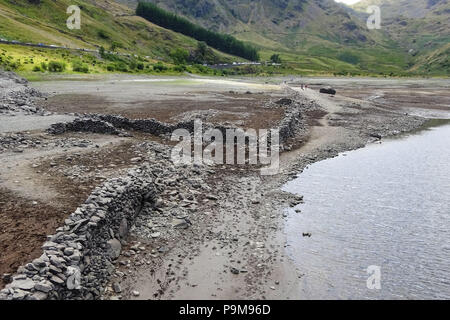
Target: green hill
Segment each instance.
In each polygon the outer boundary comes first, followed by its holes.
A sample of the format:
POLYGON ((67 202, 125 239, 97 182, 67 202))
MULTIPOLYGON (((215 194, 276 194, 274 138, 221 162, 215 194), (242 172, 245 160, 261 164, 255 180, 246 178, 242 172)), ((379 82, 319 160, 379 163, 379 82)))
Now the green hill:
MULTIPOLYGON (((228 34, 257 48, 262 61, 268 61, 273 54, 280 54, 282 66, 259 67, 251 66, 243 67, 237 72, 265 74, 280 73, 358 75, 449 75, 449 5, 447 0, 364 0, 352 8, 336 3, 332 0, 148 0, 164 8, 212 31, 228 34), (368 30, 365 9, 369 4, 379 4, 384 12, 381 30, 368 30)), ((118 0, 122 3, 108 0, 0 0, 0 38, 24 42, 41 43, 65 46, 72 49, 52 49, 5 45, 0 43, 0 65, 23 72, 44 71, 46 65, 53 60, 66 65, 65 72, 83 72, 86 66, 90 72, 132 72, 179 73, 186 71, 200 73, 221 74, 225 73, 201 67, 202 63, 229 63, 243 59, 209 48, 201 55, 198 41, 182 34, 163 28, 135 15, 135 10, 138 0, 118 0), (81 30, 70 30, 66 27, 67 7, 75 4, 81 8, 81 30), (120 53, 113 55, 75 50, 81 48, 98 51, 100 47, 120 53), (196 67, 185 67, 190 64, 196 67)))
POLYGON ((212 31, 193 23, 186 19, 163 9, 151 3, 145 2, 139 2, 135 13, 151 22, 163 27, 186 35, 222 51, 232 54, 254 61, 258 61, 259 58, 257 50, 251 46, 227 34, 212 31))
POLYGON ((409 71, 423 73, 431 75, 450 75, 450 53, 449 49, 450 39, 450 3, 446 0, 363 0, 355 5, 351 8, 364 13, 368 5, 376 5, 380 6, 383 21, 382 25, 390 37, 406 52, 411 56, 411 61, 409 67, 409 71))
MULTIPOLYGON (((447 74, 439 68, 440 64, 434 64, 429 71, 421 65, 426 56, 416 57, 402 43, 405 39, 405 34, 391 32, 386 28, 379 30, 369 30, 366 25, 366 13, 367 3, 360 4, 365 13, 360 13, 332 0, 146 0, 189 19, 194 22, 212 30, 228 33, 241 40, 249 41, 260 48, 262 59, 267 59, 274 53, 281 53, 281 58, 299 73, 377 74, 387 74, 406 75, 432 73, 447 74)), ((392 15, 397 17, 404 9, 414 15, 421 14, 416 22, 416 29, 410 28, 412 33, 417 32, 425 35, 416 41, 416 48, 420 47, 433 29, 444 36, 433 38, 441 44, 448 43, 448 29, 438 29, 439 23, 444 26, 443 18, 449 20, 447 9, 437 9, 441 3, 448 6, 447 1, 439 0, 399 0, 398 10, 393 10, 392 15), (434 16, 424 16, 431 2, 434 16), (416 5, 416 1, 424 4, 426 5, 416 5)), ((438 43, 432 48, 439 51, 428 50, 433 55, 432 61, 440 61, 442 47, 438 43)), ((136 7, 137 0, 119 0, 132 8, 136 7)), ((385 0, 373 0, 378 3, 385 0)), ((386 0, 392 2, 397 2, 397 0, 386 0)))
MULTIPOLYGON (((133 10, 121 4, 106 0, 61 0, 57 1, 49 0, 33 0, 33 4, 26 0, 0 0, 0 38, 35 44, 41 43, 67 47, 73 49, 81 48, 94 50, 98 51, 100 47, 120 53, 123 55, 108 55, 100 58, 99 54, 71 50, 36 48, 0 44, 0 64, 12 66, 20 64, 19 71, 29 71, 45 62, 56 60, 66 64, 68 72, 74 59, 88 65, 92 72, 125 71, 154 71, 152 66, 161 61, 165 63, 162 71, 170 71, 173 66, 174 60, 172 56, 177 49, 191 54, 197 50, 198 41, 175 32, 170 31, 153 24, 142 18, 135 15, 133 10), (66 21, 69 16, 66 12, 68 6, 76 4, 81 8, 81 30, 69 30, 66 25, 66 21)), ((208 49, 207 60, 217 62, 230 62, 240 59, 214 50, 208 49)))
MULTIPOLYGON (((202 0, 198 1, 188 0, 149 0, 157 5, 188 18, 192 21, 212 30, 228 33, 241 40, 248 41, 259 47, 262 60, 268 60, 273 53, 280 53, 283 61, 298 73, 379 74, 403 74, 409 63, 409 57, 385 33, 374 30, 368 30, 365 24, 331 0, 202 0)), ((122 0, 132 8, 136 5, 135 0, 122 0)))

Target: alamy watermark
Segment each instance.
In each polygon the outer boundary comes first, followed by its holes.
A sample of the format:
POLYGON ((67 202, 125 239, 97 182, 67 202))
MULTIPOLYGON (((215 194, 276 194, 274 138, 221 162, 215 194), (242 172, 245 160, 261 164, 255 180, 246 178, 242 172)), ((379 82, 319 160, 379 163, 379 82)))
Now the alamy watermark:
POLYGON ((366 282, 367 288, 371 290, 381 290, 381 267, 374 265, 372 265, 367 268, 366 273, 370 275, 366 282))
POLYGON ((366 12, 370 15, 367 20, 367 26, 369 30, 380 29, 381 29, 381 10, 379 6, 373 5, 367 8, 366 12))
POLYGON ((273 129, 269 130, 263 129, 258 130, 250 129, 220 129, 214 128, 203 131, 203 124, 201 120, 194 120, 194 130, 193 137, 187 129, 178 129, 174 131, 170 140, 179 142, 173 148, 171 154, 171 158, 174 164, 179 165, 222 165, 226 163, 228 165, 262 165, 260 171, 261 175, 276 175, 279 171, 279 155, 280 151, 279 140, 279 129, 273 129))
POLYGON ((67 8, 66 13, 70 15, 66 21, 66 25, 68 29, 73 30, 77 30, 81 29, 81 9, 76 5, 72 5, 67 8))

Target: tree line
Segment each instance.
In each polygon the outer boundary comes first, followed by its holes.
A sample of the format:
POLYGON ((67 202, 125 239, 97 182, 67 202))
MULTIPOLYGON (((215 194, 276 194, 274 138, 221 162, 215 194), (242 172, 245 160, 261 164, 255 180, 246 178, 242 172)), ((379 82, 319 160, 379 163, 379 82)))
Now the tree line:
POLYGON ((167 11, 159 7, 152 3, 143 2, 139 2, 136 10, 136 14, 160 26, 183 34, 199 41, 204 41, 210 46, 223 52, 241 57, 253 61, 259 61, 259 56, 258 51, 253 47, 237 39, 232 36, 208 30, 189 21, 189 20, 167 11))

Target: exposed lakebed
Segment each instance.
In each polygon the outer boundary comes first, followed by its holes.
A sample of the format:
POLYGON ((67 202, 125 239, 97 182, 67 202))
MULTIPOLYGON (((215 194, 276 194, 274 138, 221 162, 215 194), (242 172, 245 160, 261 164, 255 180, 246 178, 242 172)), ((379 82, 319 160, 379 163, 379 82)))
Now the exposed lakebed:
POLYGON ((301 213, 292 212, 286 224, 288 252, 299 271, 303 273, 299 287, 300 295, 307 299, 427 299, 450 298, 450 126, 448 123, 395 139, 387 140, 382 143, 370 145, 366 148, 342 154, 338 157, 313 164, 296 179, 285 185, 284 190, 303 195, 306 202, 296 207, 301 213), (381 290, 370 290, 365 283, 370 276, 366 269, 372 265, 381 267, 381 290), (303 237, 303 233, 311 233, 312 237, 303 237))

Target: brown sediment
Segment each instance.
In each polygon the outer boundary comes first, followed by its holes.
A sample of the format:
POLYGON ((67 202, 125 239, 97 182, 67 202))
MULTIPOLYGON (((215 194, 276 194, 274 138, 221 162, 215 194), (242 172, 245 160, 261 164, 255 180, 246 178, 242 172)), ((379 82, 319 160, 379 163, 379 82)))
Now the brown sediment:
MULTIPOLYGON (((63 221, 82 203, 86 200, 93 189, 108 177, 119 175, 122 170, 134 165, 129 161, 139 155, 139 148, 135 145, 141 141, 145 141, 146 135, 141 134, 137 141, 126 141, 118 145, 114 145, 77 152, 65 152, 61 150, 51 156, 36 157, 33 163, 38 165, 32 168, 29 163, 11 166, 11 170, 24 171, 24 165, 29 170, 29 174, 34 184, 51 190, 51 194, 46 199, 37 199, 26 195, 31 191, 23 189, 24 195, 4 188, 0 188, 0 275, 14 273, 18 267, 38 257, 43 253, 41 247, 48 235, 54 234, 56 229, 61 226, 63 221), (76 176, 70 176, 70 168, 81 167, 81 174, 76 176)), ((17 181, 17 184, 27 184, 27 181, 17 181)), ((7 283, 0 282, 0 288, 7 283)))
MULTIPOLYGON (((364 146, 372 132, 388 136, 399 130, 407 131, 419 125, 421 121, 396 112, 391 100, 381 107, 379 101, 375 103, 365 100, 374 91, 348 90, 341 89, 335 98, 321 95, 312 90, 300 92, 301 97, 320 105, 322 110, 305 111, 304 115, 309 130, 293 137, 287 143, 292 150, 281 155, 281 174, 273 177, 260 177, 257 168, 249 166, 232 166, 214 167, 209 179, 202 181, 201 188, 191 187, 196 173, 179 177, 177 171, 171 171, 168 179, 161 179, 167 192, 160 195, 163 200, 172 205, 155 212, 151 210, 146 212, 166 221, 160 228, 162 236, 151 238, 137 232, 131 234, 129 246, 125 247, 125 253, 131 252, 131 246, 139 242, 146 248, 120 257, 117 267, 125 276, 114 276, 113 281, 122 284, 122 298, 133 298, 132 291, 138 288, 141 293, 139 299, 206 298, 218 299, 223 298, 231 299, 296 298, 295 283, 302 273, 289 265, 289 259, 284 252, 282 210, 293 199, 279 190, 280 185, 311 163, 335 155, 339 152, 364 146), (191 197, 196 201, 189 218, 194 224, 185 230, 173 230, 167 226, 175 211, 191 197), (246 271, 235 275, 231 268, 238 268, 246 271)), ((64 218, 86 199, 92 189, 107 178, 118 176, 131 166, 133 158, 140 157, 146 162, 146 149, 139 146, 146 141, 170 144, 166 139, 132 131, 133 138, 108 137, 103 145, 96 148, 97 135, 68 133, 55 139, 72 137, 93 139, 88 149, 75 151, 71 147, 63 148, 52 154, 34 155, 27 165, 33 184, 53 191, 49 198, 32 205, 32 197, 20 196, 20 190, 3 189, 0 195, 1 240, 0 272, 13 272, 16 267, 39 255, 41 245, 47 234, 52 234, 64 218), (81 175, 74 175, 72 170, 81 168, 81 175), (38 161, 39 166, 30 170, 30 164, 38 161)), ((256 129, 273 127, 284 115, 283 108, 265 108, 265 102, 283 97, 280 92, 268 94, 216 93, 207 92, 204 99, 173 97, 136 102, 131 94, 126 102, 111 102, 106 96, 80 93, 56 95, 43 102, 47 110, 64 112, 119 114, 131 118, 154 118, 166 122, 174 122, 196 115, 204 116, 212 123, 233 123, 242 127, 256 129)), ((10 163, 11 171, 24 169, 24 164, 10 163)), ((165 159, 158 163, 158 170, 163 171, 165 159)), ((106 297, 118 296, 108 288, 106 297)))
POLYGON ((352 98, 371 101, 375 103, 393 108, 419 108, 435 110, 449 110, 450 93, 448 89, 444 88, 418 87, 420 88, 388 88, 385 86, 373 86, 358 89, 346 87, 338 87, 338 91, 340 95, 352 98))
MULTIPOLYGON (((15 272, 19 266, 32 260, 38 257, 42 254, 41 245, 46 240, 46 236, 53 233, 55 229, 61 225, 67 213, 60 208, 43 203, 20 197, 9 191, 2 188, 0 192, 0 274, 15 272)), ((5 283, 0 282, 1 288, 5 283)))
MULTIPOLYGON (((95 113, 120 115, 132 119, 146 119, 153 118, 160 121, 170 123, 178 122, 185 114, 196 113, 200 116, 202 111, 209 111, 208 122, 213 123, 235 123, 239 126, 252 129, 269 128, 278 122, 283 116, 283 108, 269 109, 263 106, 272 97, 266 94, 215 93, 213 98, 197 99, 187 99, 182 96, 178 99, 169 98, 161 100, 144 101, 140 100, 125 102, 117 102, 108 100, 108 98, 91 94, 63 94, 50 97, 41 104, 46 110, 61 113, 65 112, 72 113, 95 113)), ((202 93, 210 95, 212 93, 202 93)))

